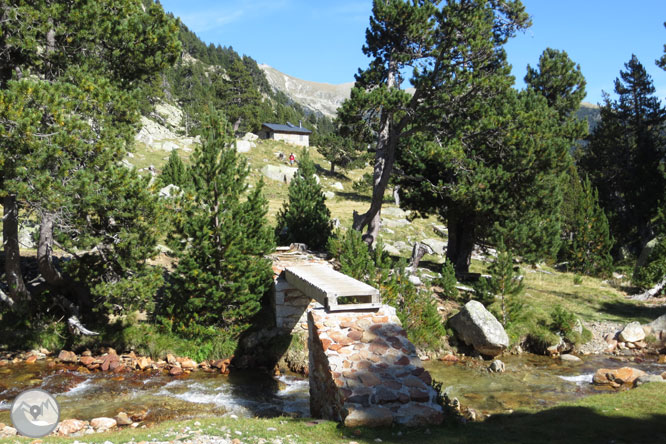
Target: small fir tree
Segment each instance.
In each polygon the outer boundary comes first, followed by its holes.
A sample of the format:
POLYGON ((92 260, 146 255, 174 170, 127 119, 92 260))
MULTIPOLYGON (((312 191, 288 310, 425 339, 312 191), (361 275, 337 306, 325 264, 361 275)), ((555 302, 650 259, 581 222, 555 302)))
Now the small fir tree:
POLYGON ((613 242, 610 236, 608 222, 603 210, 599 205, 597 191, 592 186, 587 176, 581 185, 577 208, 574 217, 573 235, 570 244, 570 261, 573 269, 589 275, 608 275, 612 268, 612 259, 610 252, 613 242))
POLYGON ((294 242, 304 243, 314 249, 324 248, 332 230, 330 212, 325 203, 325 197, 321 187, 317 182, 315 175, 315 166, 310 158, 307 150, 302 151, 297 172, 289 186, 289 201, 285 202, 277 217, 276 235, 282 244, 294 242))
POLYGON ((327 246, 328 252, 340 262, 340 272, 362 281, 367 282, 374 279, 375 269, 375 263, 369 249, 368 245, 363 241, 361 233, 355 230, 348 230, 343 233, 337 231, 334 235, 330 237, 327 246))
POLYGON ((178 153, 178 150, 172 150, 168 160, 163 169, 159 177, 160 183, 165 186, 172 184, 182 188, 188 183, 188 172, 178 153))
POLYGON ((507 326, 511 319, 508 318, 509 307, 513 302, 511 299, 521 294, 524 288, 523 281, 514 268, 513 257, 501 241, 497 251, 497 256, 494 262, 489 266, 488 271, 492 277, 489 279, 481 279, 475 290, 481 295, 484 303, 491 303, 499 298, 503 326, 507 326))
POLYGON ((436 280, 436 285, 442 288, 442 294, 446 299, 450 299, 454 300, 458 297, 459 293, 457 286, 457 280, 455 274, 455 270, 450 260, 446 260, 442 267, 441 273, 441 277, 436 280))
POLYGON ((201 145, 194 150, 191 174, 193 183, 191 192, 186 192, 182 198, 182 211, 176 218, 176 228, 171 244, 178 253, 178 261, 165 310, 172 320, 178 320, 183 327, 210 326, 219 326, 231 331, 244 327, 248 319, 259 311, 261 298, 270 286, 272 273, 270 261, 263 256, 274 248, 272 232, 266 220, 267 202, 262 194, 263 182, 250 191, 246 182, 249 172, 247 161, 236 152, 231 126, 221 115, 213 111, 206 118, 201 145))

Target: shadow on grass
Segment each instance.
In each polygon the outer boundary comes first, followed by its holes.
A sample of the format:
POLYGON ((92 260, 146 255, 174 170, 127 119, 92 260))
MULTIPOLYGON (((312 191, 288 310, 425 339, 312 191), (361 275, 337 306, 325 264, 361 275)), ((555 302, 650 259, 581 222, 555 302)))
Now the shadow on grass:
POLYGON ((372 442, 378 438, 387 443, 414 443, 423 444, 448 443, 565 443, 569 444, 586 443, 666 443, 665 414, 656 414, 646 419, 602 415, 587 407, 555 407, 539 413, 517 413, 493 416, 484 422, 465 424, 451 424, 435 427, 410 429, 406 428, 383 430, 362 429, 360 435, 353 429, 339 427, 345 436, 353 436, 355 441, 372 442))
POLYGON ((371 198, 370 196, 361 194, 357 192, 348 192, 340 191, 336 193, 336 196, 340 197, 346 200, 361 202, 371 202, 371 198))
POLYGON ((629 302, 617 301, 613 302, 604 302, 601 306, 600 311, 616 316, 639 321, 642 323, 650 322, 662 315, 666 313, 666 308, 662 306, 647 306, 629 302))
POLYGON ((332 178, 339 180, 343 180, 347 181, 351 180, 343 173, 338 171, 332 172, 328 169, 322 167, 318 164, 315 164, 315 166, 317 174, 332 178))

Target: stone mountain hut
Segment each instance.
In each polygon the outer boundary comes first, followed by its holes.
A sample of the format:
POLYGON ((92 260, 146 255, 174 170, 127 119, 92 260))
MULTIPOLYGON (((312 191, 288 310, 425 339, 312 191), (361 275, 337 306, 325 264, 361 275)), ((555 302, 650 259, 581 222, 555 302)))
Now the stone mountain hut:
POLYGON ((263 123, 261 129, 258 134, 261 139, 271 139, 285 142, 290 144, 307 147, 309 146, 309 138, 312 131, 303 127, 300 121, 298 126, 297 126, 289 122, 285 125, 281 124, 263 123))

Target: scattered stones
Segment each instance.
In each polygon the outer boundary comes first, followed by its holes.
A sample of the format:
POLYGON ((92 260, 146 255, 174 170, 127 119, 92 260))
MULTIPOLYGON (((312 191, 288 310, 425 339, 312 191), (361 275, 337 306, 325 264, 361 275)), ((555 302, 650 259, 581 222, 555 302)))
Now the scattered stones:
POLYGON ((75 353, 71 351, 61 350, 58 356, 59 360, 65 363, 74 363, 78 362, 78 358, 76 354, 75 353))
POLYGON ((645 337, 645 333, 641 326, 640 322, 631 322, 625 326, 618 336, 618 340, 622 342, 629 343, 633 343, 638 341, 642 341, 645 337))
POLYGON ((504 329, 497 319, 479 302, 472 300, 467 303, 460 312, 450 319, 449 323, 456 333, 459 338, 465 343, 471 346, 481 354, 493 357, 498 355, 504 351, 509 345, 509 339, 504 329))
POLYGON ((160 197, 167 198, 177 197, 183 194, 180 187, 174 184, 170 184, 166 186, 160 189, 158 193, 160 197))
POLYGON ((560 356, 560 359, 563 361, 573 363, 581 363, 582 361, 580 358, 574 355, 568 354, 564 354, 560 356))

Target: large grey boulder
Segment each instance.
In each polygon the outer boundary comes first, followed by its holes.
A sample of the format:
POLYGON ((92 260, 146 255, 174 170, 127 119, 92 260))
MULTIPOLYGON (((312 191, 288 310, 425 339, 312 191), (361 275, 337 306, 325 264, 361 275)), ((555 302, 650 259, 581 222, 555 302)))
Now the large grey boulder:
POLYGON ((445 255, 447 247, 447 242, 437 239, 432 238, 428 238, 423 240, 422 239, 422 243, 429 246, 434 252, 434 254, 441 255, 445 255))
POLYGON ((269 165, 264 166, 261 170, 262 174, 268 178, 272 180, 288 183, 292 180, 298 168, 281 165, 269 165))
POLYGON ((509 345, 509 339, 504 329, 498 320, 478 301, 470 301, 465 305, 461 311, 449 320, 449 323, 456 333, 459 339, 468 345, 472 346, 475 350, 484 355, 493 357, 498 355, 504 351, 509 345))
POLYGON ((631 343, 643 340, 645 337, 645 333, 639 322, 631 322, 625 326, 623 330, 619 333, 619 340, 622 342, 629 342, 631 343))
POLYGON ((662 331, 666 331, 666 314, 664 314, 653 321, 649 324, 648 324, 651 328, 653 333, 657 333, 662 331))

